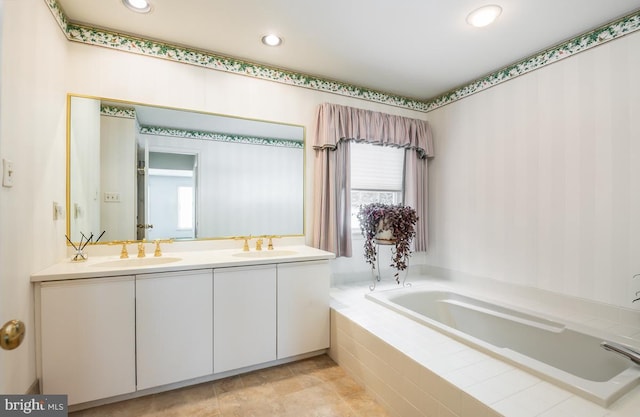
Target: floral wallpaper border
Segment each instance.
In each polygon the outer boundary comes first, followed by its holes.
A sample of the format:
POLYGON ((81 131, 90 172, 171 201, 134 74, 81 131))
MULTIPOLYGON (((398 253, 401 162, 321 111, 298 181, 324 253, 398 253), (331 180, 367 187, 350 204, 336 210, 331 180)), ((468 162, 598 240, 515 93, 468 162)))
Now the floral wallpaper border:
POLYGON ((212 132, 187 130, 150 126, 141 126, 139 132, 142 134, 147 134, 159 136, 164 136, 179 137, 189 139, 211 140, 225 142, 232 142, 255 145, 261 145, 303 149, 303 145, 302 141, 262 137, 234 135, 212 132))
POLYGON ((395 106, 423 112, 428 112, 534 70, 636 31, 640 29, 640 10, 608 24, 501 69, 491 74, 432 99, 424 101, 408 98, 347 84, 248 62, 212 53, 134 37, 76 24, 69 21, 56 0, 44 0, 67 38, 72 41, 134 53, 267 80, 351 97, 395 106))
POLYGON ((101 115, 114 117, 127 118, 131 119, 135 118, 135 109, 133 108, 116 106, 110 105, 102 104, 100 110, 101 115))
MULTIPOLYGON (((140 126, 139 133, 160 136, 166 136, 190 139, 211 140, 225 142, 235 142, 244 144, 261 145, 280 147, 303 149, 304 145, 302 141, 293 139, 284 139, 263 137, 239 135, 232 135, 221 133, 202 131, 169 128, 154 126, 140 126)), ((131 108, 109 105, 101 105, 101 115, 113 117, 127 118, 131 119, 135 118, 135 109, 131 108)))

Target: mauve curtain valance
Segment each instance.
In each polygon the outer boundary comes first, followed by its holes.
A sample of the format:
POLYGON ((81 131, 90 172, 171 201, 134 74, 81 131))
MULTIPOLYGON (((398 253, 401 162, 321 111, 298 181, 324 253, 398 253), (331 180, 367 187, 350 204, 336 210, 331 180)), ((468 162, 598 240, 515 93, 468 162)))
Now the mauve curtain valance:
POLYGON ((335 150, 340 141, 345 140, 365 141, 369 143, 415 149, 420 158, 433 157, 433 141, 429 125, 426 121, 339 105, 328 103, 324 103, 319 107, 317 125, 317 133, 313 149, 330 149, 335 150))
POLYGON ((428 230, 427 226, 428 212, 428 180, 427 159, 434 156, 432 135, 429 125, 426 121, 326 103, 319 106, 316 127, 314 171, 314 205, 312 246, 332 252, 339 256, 351 257, 352 251, 351 233, 350 154, 350 143, 354 141, 405 148, 404 203, 415 208, 420 219, 414 243, 416 251, 426 251, 428 246, 428 230))

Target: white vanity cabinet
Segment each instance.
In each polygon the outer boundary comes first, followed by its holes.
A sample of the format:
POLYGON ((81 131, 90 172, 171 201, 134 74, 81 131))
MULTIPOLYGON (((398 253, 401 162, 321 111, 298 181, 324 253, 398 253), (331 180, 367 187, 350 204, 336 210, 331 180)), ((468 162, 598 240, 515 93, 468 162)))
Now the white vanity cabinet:
POLYGON ((289 257, 266 253, 242 257, 214 252, 210 256, 201 252, 181 253, 181 266, 136 262, 93 257, 82 263, 62 262, 32 276, 36 296, 37 368, 43 394, 68 394, 69 404, 81 409, 92 405, 94 401, 111 402, 225 377, 254 369, 272 366, 322 352, 329 347, 330 323, 329 290, 331 254, 313 248, 294 246, 289 257))
POLYGON ((214 270, 214 372, 218 373, 276 360, 276 264, 256 266, 220 268, 214 270))
POLYGON ((137 389, 141 390, 213 374, 213 311, 212 296, 213 276, 211 268, 206 270, 155 273, 136 276, 136 341, 137 389))
POLYGON ((330 344, 330 324, 329 303, 330 273, 328 260, 318 261, 283 263, 277 265, 277 358, 281 359, 328 348, 330 344))
POLYGON ((68 394, 69 405, 135 392, 135 284, 132 275, 114 278, 85 279, 45 282, 41 283, 36 293, 39 298, 39 313, 42 392, 46 394, 68 394))

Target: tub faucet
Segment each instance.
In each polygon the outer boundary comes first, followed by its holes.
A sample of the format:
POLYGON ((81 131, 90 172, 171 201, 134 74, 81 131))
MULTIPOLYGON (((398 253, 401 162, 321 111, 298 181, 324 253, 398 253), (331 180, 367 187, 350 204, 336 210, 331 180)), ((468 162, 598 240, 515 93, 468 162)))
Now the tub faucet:
POLYGON ((614 352, 625 357, 635 363, 636 365, 640 365, 640 352, 634 350, 624 345, 612 342, 607 341, 603 341, 600 345, 606 350, 614 352))

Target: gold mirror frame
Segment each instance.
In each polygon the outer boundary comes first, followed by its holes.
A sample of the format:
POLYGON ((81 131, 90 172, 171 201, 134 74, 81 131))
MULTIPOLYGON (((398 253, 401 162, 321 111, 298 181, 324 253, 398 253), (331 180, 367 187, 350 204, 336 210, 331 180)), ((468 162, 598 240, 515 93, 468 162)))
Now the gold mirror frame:
MULTIPOLYGON (((299 141, 301 145, 301 164, 299 180, 300 184, 299 193, 296 193, 296 198, 299 199, 300 213, 297 224, 299 224, 295 233, 279 233, 275 230, 264 233, 254 233, 250 231, 246 233, 237 233, 207 236, 199 235, 192 239, 183 240, 212 240, 229 239, 239 235, 254 234, 259 234, 285 236, 304 236, 306 224, 305 220, 306 170, 306 129, 304 125, 300 125, 227 115, 188 109, 178 108, 167 106, 161 106, 123 100, 69 93, 67 96, 66 141, 66 226, 67 236, 72 237, 72 214, 74 210, 72 206, 72 177, 74 168, 72 166, 72 99, 77 98, 98 100, 102 103, 107 103, 124 107, 141 106, 160 109, 169 111, 184 112, 196 115, 200 115, 231 119, 235 121, 257 124, 274 125, 297 129, 300 133, 299 141)), ((125 240, 105 236, 101 244, 116 240, 125 240)))

